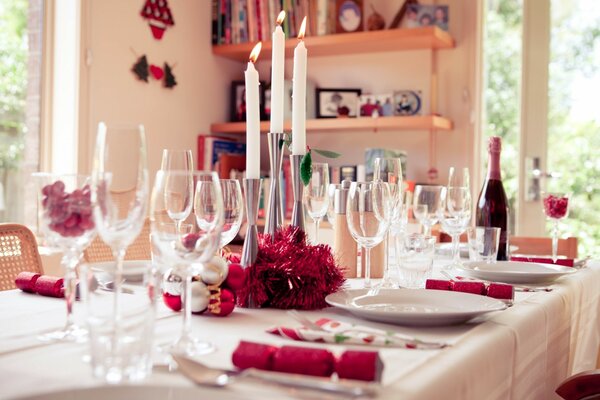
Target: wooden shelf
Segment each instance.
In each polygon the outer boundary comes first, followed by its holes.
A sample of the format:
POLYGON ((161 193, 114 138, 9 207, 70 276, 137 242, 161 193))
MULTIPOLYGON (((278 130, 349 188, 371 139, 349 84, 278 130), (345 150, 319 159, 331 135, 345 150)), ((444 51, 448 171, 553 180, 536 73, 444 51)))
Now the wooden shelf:
MULTIPOLYGON (((455 47, 455 41, 449 33, 437 27, 422 27, 409 29, 396 29, 338 34, 322 36, 311 36, 304 39, 310 57, 319 56, 328 56, 350 54, 423 49, 446 49, 455 47)), ((240 61, 247 61, 251 51, 256 43, 246 43, 230 45, 217 45, 212 47, 214 55, 240 61)), ((271 60, 271 42, 264 41, 259 61, 271 60)), ((293 57, 293 51, 297 44, 297 39, 287 39, 285 45, 287 58, 293 57)))
MULTIPOLYGON (((306 121, 306 126, 307 132, 344 132, 350 130, 426 130, 434 129, 439 130, 451 130, 453 127, 453 123, 450 119, 440 116, 397 116, 393 117, 387 117, 371 118, 367 117, 357 118, 344 118, 314 119, 306 121)), ((246 132, 246 122, 234 122, 232 123, 215 123, 211 124, 211 133, 223 133, 242 134, 246 132)), ((269 131, 270 125, 270 121, 261 121, 261 132, 265 133, 269 131)), ((283 128, 287 131, 291 131, 291 121, 286 121, 283 128)))

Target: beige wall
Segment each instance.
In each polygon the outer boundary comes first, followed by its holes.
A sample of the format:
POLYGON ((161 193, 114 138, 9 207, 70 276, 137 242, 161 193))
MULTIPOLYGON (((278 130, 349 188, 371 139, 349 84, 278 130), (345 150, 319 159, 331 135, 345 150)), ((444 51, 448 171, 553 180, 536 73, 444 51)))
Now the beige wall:
MULTIPOLYGON (((142 5, 142 1, 120 0, 84 0, 84 11, 82 27, 82 46, 91 49, 91 65, 83 75, 80 144, 80 171, 91 169, 91 159, 98 121, 141 123, 145 125, 148 141, 149 164, 152 174, 160 165, 161 149, 166 148, 192 148, 195 154, 197 135, 201 132, 208 132, 210 123, 228 118, 229 83, 232 75, 238 72, 238 63, 214 58, 211 53, 210 34, 210 1, 185 0, 168 2, 175 20, 175 26, 168 29, 160 42, 154 39, 147 24, 139 14, 142 5), (139 82, 130 70, 137 59, 136 55, 146 54, 149 62, 162 66, 165 61, 175 65, 174 71, 178 84, 173 90, 163 88, 162 83, 151 78, 149 83, 139 82)), ((86 54, 82 51, 84 61, 86 54)))
MULTIPOLYGON (((242 79, 245 65, 212 56, 210 44, 210 1, 170 1, 176 25, 166 31, 162 41, 153 40, 146 22, 139 16, 140 2, 116 0, 87 1, 88 12, 83 35, 92 53, 92 62, 82 87, 84 95, 82 99, 84 124, 81 134, 80 147, 84 152, 83 160, 89 160, 98 120, 142 122, 146 127, 149 140, 150 166, 153 172, 159 166, 161 149, 167 147, 196 149, 196 134, 209 131, 210 122, 223 121, 228 118, 229 84, 232 79, 242 79), (147 54, 150 63, 177 63, 174 72, 180 85, 173 90, 166 90, 155 80, 148 84, 137 82, 130 70, 136 58, 131 49, 138 54, 147 54)), ((438 132, 436 156, 441 179, 445 179, 449 166, 472 166, 474 127, 471 121, 475 96, 476 19, 475 0, 449 0, 442 2, 450 5, 450 30, 457 43, 456 49, 439 51, 437 55, 439 78, 438 112, 453 119, 456 128, 450 132, 438 132)), ((383 93, 399 89, 419 89, 423 91, 425 111, 429 109, 431 62, 435 55, 429 50, 404 52, 378 53, 354 56, 309 58, 308 76, 322 87, 360 87, 364 92, 383 93)), ((408 150, 409 156, 408 177, 421 181, 426 181, 429 156, 429 136, 427 132, 383 131, 379 132, 352 132, 309 134, 307 141, 310 146, 343 152, 343 157, 333 163, 338 165, 356 163, 364 158, 364 147, 381 146, 408 150)), ((373 0, 378 10, 389 22, 400 6, 401 0, 373 0)), ((259 64, 262 79, 269 80, 269 62, 259 64)), ((263 169, 268 167, 266 144, 263 138, 263 169)), ((292 64, 290 59, 286 66, 286 77, 291 78, 292 64)), ((262 58, 268 60, 271 56, 263 53, 262 58)))

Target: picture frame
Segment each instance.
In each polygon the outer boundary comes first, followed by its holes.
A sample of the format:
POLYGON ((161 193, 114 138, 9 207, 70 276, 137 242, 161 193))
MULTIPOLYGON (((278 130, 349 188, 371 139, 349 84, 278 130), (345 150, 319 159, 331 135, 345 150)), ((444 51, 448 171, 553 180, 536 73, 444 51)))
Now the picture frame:
POLYGON ((336 5, 336 33, 358 32, 363 30, 363 0, 337 0, 336 5))
POLYGON ((446 5, 435 5, 413 4, 409 4, 406 9, 406 13, 404 17, 403 27, 408 28, 412 28, 432 26, 436 26, 445 31, 448 31, 449 19, 449 7, 446 5))
MULTIPOLYGON (((235 80, 231 82, 230 103, 230 122, 242 122, 246 121, 245 104, 245 80, 235 80)), ((259 89, 260 115, 261 120, 264 120, 265 110, 265 82, 260 80, 259 89)))
POLYGON ((394 115, 399 116, 407 116, 420 115, 422 107, 421 95, 421 91, 407 90, 399 90, 394 92, 394 115))
POLYGON ((382 117, 393 116, 395 108, 394 105, 394 98, 393 93, 388 93, 384 94, 379 94, 375 95, 371 94, 361 95, 359 99, 359 117, 382 117))
POLYGON ((358 116, 358 110, 359 98, 361 94, 361 89, 352 89, 346 88, 342 89, 330 88, 316 88, 316 118, 331 118, 348 117, 353 118, 358 116))

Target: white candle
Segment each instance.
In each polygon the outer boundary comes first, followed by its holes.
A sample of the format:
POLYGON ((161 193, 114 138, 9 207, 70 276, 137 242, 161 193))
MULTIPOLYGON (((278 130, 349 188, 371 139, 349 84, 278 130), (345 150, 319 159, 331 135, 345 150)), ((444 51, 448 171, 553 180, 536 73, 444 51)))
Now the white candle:
POLYGON ((250 61, 245 72, 245 88, 246 110, 246 131, 247 136, 246 145, 246 178, 251 179, 260 179, 260 118, 259 95, 259 75, 254 66, 254 62, 259 55, 261 42, 259 42, 252 52, 250 61))
MULTIPOLYGON (((304 155, 306 152, 306 81, 307 55, 307 50, 302 40, 296 47, 294 53, 293 76, 292 111, 292 155, 304 155)), ((306 20, 306 16, 302 23, 299 35, 300 40, 303 38, 306 20)))
POLYGON ((285 35, 280 25, 285 17, 285 12, 283 10, 277 20, 277 26, 272 35, 272 58, 271 75, 270 124, 270 132, 279 133, 283 133, 284 119, 284 77, 285 55, 285 35))

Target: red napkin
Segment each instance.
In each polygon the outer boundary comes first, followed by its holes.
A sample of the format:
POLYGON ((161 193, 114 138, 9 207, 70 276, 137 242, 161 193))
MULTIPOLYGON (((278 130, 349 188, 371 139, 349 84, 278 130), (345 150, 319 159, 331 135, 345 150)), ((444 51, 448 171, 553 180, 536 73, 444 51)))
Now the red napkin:
POLYGON ((575 259, 565 258, 561 258, 554 262, 551 258, 541 257, 516 256, 515 256, 511 256, 511 261, 531 262, 540 263, 559 265, 569 267, 573 267, 575 259))
POLYGON ((284 346, 280 348, 274 346, 244 341, 241 341, 232 355, 232 362, 239 369, 256 368, 280 372, 300 374, 324 377, 330 377, 335 371, 340 378, 355 379, 367 381, 380 380, 383 369, 383 365, 377 352, 359 351, 346 351, 338 359, 329 351, 324 349, 290 346, 284 346))
POLYGON ((445 280, 427 279, 425 289, 443 290, 463 292, 487 296, 503 300, 514 300, 514 287, 511 285, 500 283, 486 283, 479 281, 465 281, 457 280, 455 281, 445 280))
POLYGON ((64 297, 63 279, 58 277, 42 275, 30 272, 20 272, 15 280, 15 285, 20 289, 26 292, 37 293, 44 296, 55 297, 64 297))

